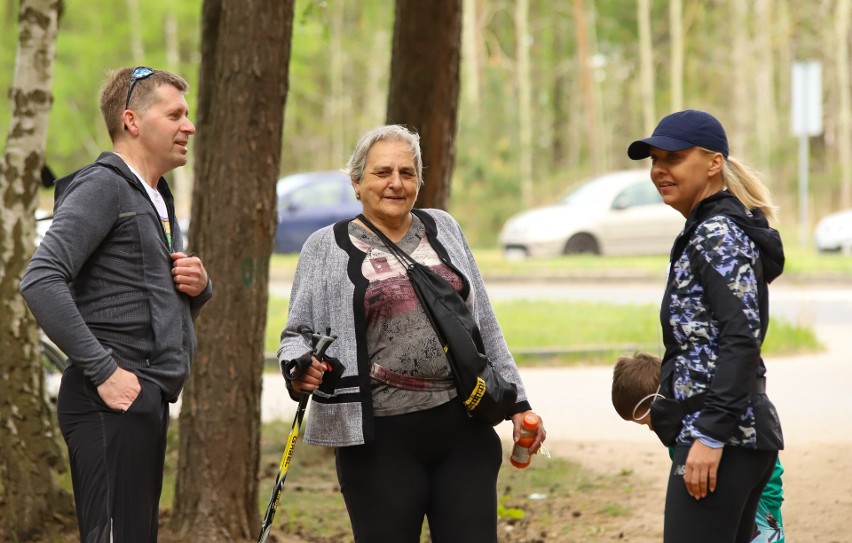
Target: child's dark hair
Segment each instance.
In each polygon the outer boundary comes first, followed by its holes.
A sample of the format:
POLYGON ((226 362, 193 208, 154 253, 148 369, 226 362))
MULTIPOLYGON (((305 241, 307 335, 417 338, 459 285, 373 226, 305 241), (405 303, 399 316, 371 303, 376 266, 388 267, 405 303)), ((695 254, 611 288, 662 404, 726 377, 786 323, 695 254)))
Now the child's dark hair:
POLYGON ((634 412, 644 412, 649 408, 652 398, 646 397, 656 392, 659 386, 660 374, 660 359, 648 353, 636 352, 631 356, 623 356, 618 359, 613 370, 612 393, 612 403, 617 413, 625 420, 634 420, 634 412), (637 404, 646 398, 641 407, 637 410, 637 404))

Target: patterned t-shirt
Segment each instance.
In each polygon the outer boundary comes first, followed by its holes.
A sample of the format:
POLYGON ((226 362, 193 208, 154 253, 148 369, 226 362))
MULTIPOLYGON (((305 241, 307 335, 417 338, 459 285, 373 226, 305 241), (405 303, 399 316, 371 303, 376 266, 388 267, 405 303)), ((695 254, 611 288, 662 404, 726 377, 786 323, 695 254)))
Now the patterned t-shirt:
MULTIPOLYGON (((349 226, 349 235, 355 247, 367 254, 362 265, 362 274, 369 282, 365 295, 365 306, 367 329, 367 346, 371 362, 396 373, 408 376, 444 380, 431 390, 409 390, 395 387, 373 379, 372 385, 374 416, 388 416, 428 409, 445 403, 456 396, 447 358, 406 274, 405 268, 373 233, 352 222, 349 226)), ((409 230, 397 245, 417 261, 429 267, 449 282, 458 292, 462 287, 461 278, 442 262, 427 239, 422 222, 415 216, 409 230)))

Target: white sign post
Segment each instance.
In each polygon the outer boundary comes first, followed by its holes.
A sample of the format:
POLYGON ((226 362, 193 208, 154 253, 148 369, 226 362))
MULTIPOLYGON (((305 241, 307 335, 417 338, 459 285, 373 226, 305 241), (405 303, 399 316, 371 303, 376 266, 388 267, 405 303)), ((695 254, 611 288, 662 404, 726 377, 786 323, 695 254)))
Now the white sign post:
POLYGON ((819 135, 823 132, 822 93, 822 74, 821 63, 817 61, 794 62, 792 72, 792 110, 791 115, 792 131, 794 135, 799 137, 799 203, 800 245, 805 248, 808 244, 809 231, 808 206, 809 137, 819 135))

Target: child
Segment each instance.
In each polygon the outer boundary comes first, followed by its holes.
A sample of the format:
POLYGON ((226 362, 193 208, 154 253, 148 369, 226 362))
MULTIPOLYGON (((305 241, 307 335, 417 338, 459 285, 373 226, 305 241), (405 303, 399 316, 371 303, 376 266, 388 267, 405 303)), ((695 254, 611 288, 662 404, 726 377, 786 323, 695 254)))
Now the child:
MULTIPOLYGON (((650 405, 657 396, 659 391, 660 359, 652 354, 638 352, 631 356, 623 356, 618 359, 613 371, 612 394, 612 403, 617 413, 625 420, 645 425, 652 429, 650 413, 650 405)), ((783 493, 781 477, 784 469, 777 460, 772 476, 765 487, 760 500, 755 521, 755 536, 751 543, 784 543, 784 534, 780 507, 783 500, 783 493)))

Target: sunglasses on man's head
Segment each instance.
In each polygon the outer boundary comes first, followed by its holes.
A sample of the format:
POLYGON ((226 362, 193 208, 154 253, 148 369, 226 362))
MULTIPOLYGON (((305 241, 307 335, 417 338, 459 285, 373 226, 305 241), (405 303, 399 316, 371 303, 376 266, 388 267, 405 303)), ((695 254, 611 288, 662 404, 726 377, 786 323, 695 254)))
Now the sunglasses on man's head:
POLYGON ((137 82, 154 74, 154 70, 150 68, 142 66, 138 66, 132 70, 130 78, 130 85, 126 99, 125 109, 128 109, 134 88, 137 82))

